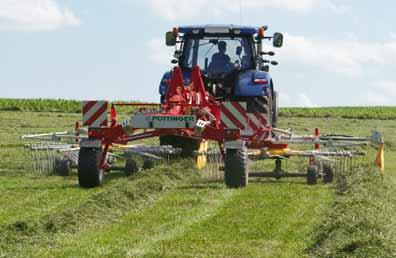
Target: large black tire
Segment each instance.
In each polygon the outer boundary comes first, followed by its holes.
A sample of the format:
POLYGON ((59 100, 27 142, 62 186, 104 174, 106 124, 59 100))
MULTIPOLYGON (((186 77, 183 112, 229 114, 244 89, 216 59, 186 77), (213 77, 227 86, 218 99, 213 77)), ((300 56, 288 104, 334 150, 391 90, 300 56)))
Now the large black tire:
POLYGON ((276 91, 274 91, 272 98, 272 127, 275 128, 277 127, 278 119, 278 101, 278 92, 276 91))
POLYGON ((224 178, 226 186, 230 188, 238 188, 247 186, 248 182, 248 157, 247 148, 241 149, 227 149, 224 164, 224 178))
POLYGON ((72 173, 72 161, 68 159, 62 158, 58 158, 55 160, 55 164, 54 169, 56 174, 62 176, 70 176, 72 173))
POLYGON ((197 140, 189 138, 177 136, 161 136, 159 137, 160 141, 160 145, 163 146, 170 145, 175 148, 181 148, 182 151, 181 154, 182 157, 194 157, 194 152, 199 150, 199 149, 201 142, 200 140, 197 140))
POLYGON ((84 188, 90 188, 97 187, 103 184, 104 178, 104 170, 100 168, 100 162, 102 157, 102 153, 103 153, 101 148, 80 148, 79 156, 78 161, 78 175, 79 185, 84 188))
POLYGON ((309 185, 313 185, 317 184, 318 174, 318 167, 313 165, 312 165, 308 167, 307 172, 307 184, 309 185))
POLYGON ((323 167, 323 181, 325 184, 332 183, 334 179, 334 171, 330 164, 324 164, 323 167))
POLYGON ((129 177, 135 174, 139 171, 139 167, 136 161, 130 158, 128 159, 127 159, 125 164, 124 171, 125 175, 128 177, 129 177))

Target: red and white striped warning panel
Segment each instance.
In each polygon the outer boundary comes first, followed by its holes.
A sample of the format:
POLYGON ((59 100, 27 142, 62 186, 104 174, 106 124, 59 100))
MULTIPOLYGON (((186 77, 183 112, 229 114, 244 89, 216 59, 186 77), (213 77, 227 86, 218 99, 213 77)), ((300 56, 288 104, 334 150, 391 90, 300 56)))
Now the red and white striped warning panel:
POLYGON ((239 129, 243 130, 247 129, 248 125, 247 124, 247 117, 246 102, 223 102, 221 105, 221 120, 225 127, 231 129, 239 129))
POLYGON ((83 101, 83 125, 85 126, 94 127, 107 126, 108 120, 108 102, 106 101, 83 101))
POLYGON ((267 122, 266 114, 262 114, 257 112, 253 113, 247 113, 247 106, 246 102, 223 102, 221 106, 221 120, 223 124, 227 128, 232 129, 251 130, 256 131, 263 127, 267 122))

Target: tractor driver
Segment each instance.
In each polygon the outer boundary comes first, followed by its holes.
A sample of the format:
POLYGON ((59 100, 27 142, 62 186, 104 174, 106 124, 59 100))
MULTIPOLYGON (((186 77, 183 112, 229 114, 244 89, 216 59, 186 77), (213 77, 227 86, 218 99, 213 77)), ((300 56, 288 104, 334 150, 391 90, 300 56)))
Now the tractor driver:
POLYGON ((227 43, 224 41, 220 41, 218 44, 218 48, 219 52, 214 54, 212 57, 211 62, 208 68, 208 72, 212 74, 220 74, 225 73, 231 70, 232 66, 231 62, 231 58, 226 54, 227 48, 227 43))

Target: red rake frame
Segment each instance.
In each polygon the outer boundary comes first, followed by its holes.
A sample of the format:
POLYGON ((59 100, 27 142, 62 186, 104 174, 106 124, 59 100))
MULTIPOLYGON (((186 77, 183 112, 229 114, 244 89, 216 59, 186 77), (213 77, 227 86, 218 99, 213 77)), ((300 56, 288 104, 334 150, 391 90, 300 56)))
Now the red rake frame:
MULTIPOLYGON (((249 116, 246 108, 242 107, 240 103, 236 102, 229 102, 229 106, 233 108, 231 111, 226 108, 225 102, 221 102, 214 99, 214 97, 208 94, 202 79, 200 68, 197 66, 192 69, 190 84, 185 86, 183 82, 183 77, 181 68, 177 66, 172 70, 172 78, 169 82, 164 104, 160 105, 154 104, 122 103, 113 103, 111 107, 110 116, 110 126, 94 127, 89 128, 88 136, 90 140, 101 140, 103 147, 103 155, 100 166, 102 168, 108 168, 109 164, 105 164, 105 158, 112 144, 126 144, 129 142, 154 137, 171 135, 185 137, 200 140, 208 140, 218 142, 220 147, 227 141, 244 141, 247 147, 253 149, 261 149, 265 148, 276 149, 283 149, 287 148, 288 144, 274 144, 272 137, 272 130, 269 117, 266 119, 260 114, 251 113, 257 118, 255 123, 249 116), (200 132, 196 128, 139 128, 139 126, 130 125, 127 133, 126 127, 118 123, 116 108, 118 106, 150 107, 157 106, 161 107, 154 112, 151 109, 146 112, 143 108, 139 111, 149 119, 154 116, 161 117, 172 117, 195 116, 197 121, 202 120, 205 125, 200 132), (237 127, 233 128, 228 128, 222 120, 222 114, 237 127), (145 132, 139 132, 143 129, 145 132)), ((221 153, 224 153, 221 147, 221 153)))

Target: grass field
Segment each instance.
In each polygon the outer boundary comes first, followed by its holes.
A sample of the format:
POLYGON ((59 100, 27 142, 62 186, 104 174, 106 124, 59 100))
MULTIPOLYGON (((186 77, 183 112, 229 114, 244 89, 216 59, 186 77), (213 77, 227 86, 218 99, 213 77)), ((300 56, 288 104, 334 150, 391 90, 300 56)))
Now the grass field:
MULTIPOLYGON (((36 105, 28 102, 16 105, 20 111, 0 111, 0 158, 0 257, 395 257, 396 227, 395 187, 396 181, 396 137, 394 133, 396 122, 391 111, 375 120, 375 109, 343 109, 343 111, 326 109, 332 115, 318 115, 315 110, 290 110, 281 119, 281 128, 295 128, 297 133, 311 133, 314 127, 321 127, 323 133, 339 133, 366 136, 375 127, 384 133, 386 141, 386 171, 383 176, 373 168, 363 168, 340 175, 334 185, 307 186, 304 180, 267 180, 251 183, 246 189, 226 189, 222 183, 204 182, 191 162, 187 160, 145 171, 129 179, 116 172, 108 177, 103 187, 87 190, 78 188, 76 174, 70 177, 46 176, 35 175, 29 170, 27 153, 23 151, 23 142, 18 139, 21 134, 55 131, 71 128, 81 116, 73 111, 60 113, 53 109, 42 108, 39 112, 26 111, 25 105, 36 105), (293 112, 306 115, 293 117, 293 112), (309 117, 305 114, 317 114, 309 117)), ((375 150, 368 147, 370 161, 374 159, 375 150)))

